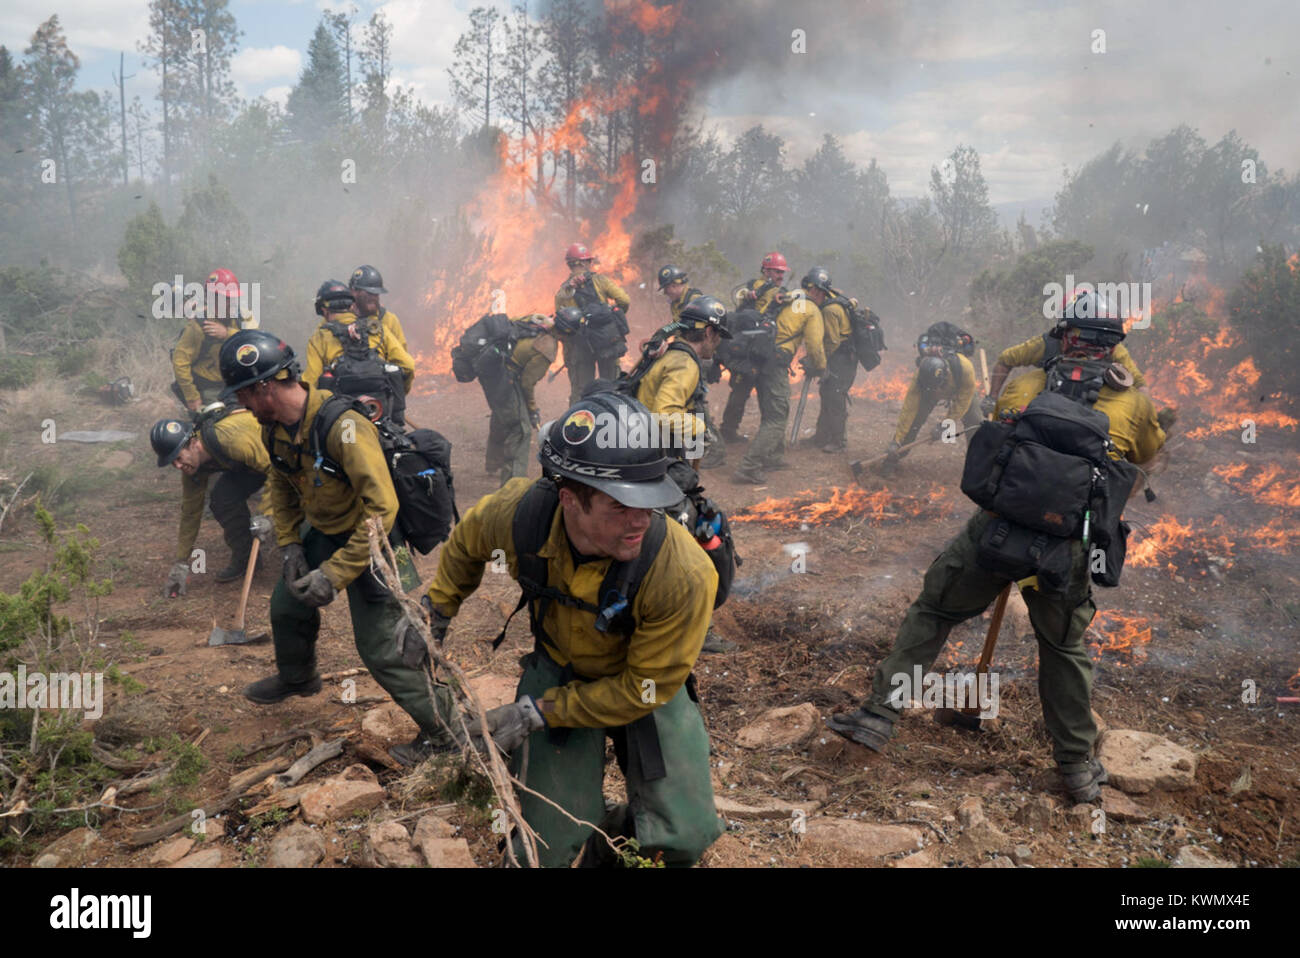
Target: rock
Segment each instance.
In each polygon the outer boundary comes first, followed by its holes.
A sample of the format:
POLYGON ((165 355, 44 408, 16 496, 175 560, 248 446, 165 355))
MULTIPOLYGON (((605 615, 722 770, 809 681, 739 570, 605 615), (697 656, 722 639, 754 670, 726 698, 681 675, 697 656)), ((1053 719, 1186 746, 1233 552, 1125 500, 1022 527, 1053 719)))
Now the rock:
POLYGON ((178 837, 164 844, 157 849, 150 860, 152 864, 167 866, 173 865, 185 857, 195 845, 195 841, 187 837, 178 837))
POLYGON ((913 827, 870 823, 839 818, 820 817, 808 821, 801 841, 826 852, 847 853, 858 857, 875 859, 905 851, 914 851, 922 847, 922 832, 913 827))
POLYGON ((932 845, 891 863, 894 868, 921 868, 940 867, 942 863, 939 856, 938 847, 932 845))
POLYGON ((1187 845, 1180 848, 1178 852, 1172 867, 1177 868, 1231 868, 1236 866, 1229 862, 1219 859, 1198 846, 1187 845))
POLYGON ((489 710, 498 706, 516 701, 516 690, 518 683, 517 679, 491 674, 485 674, 469 681, 470 686, 478 696, 484 708, 489 710))
POLYGON ((1004 770, 1000 770, 991 775, 980 776, 972 780, 971 785, 984 795, 1005 794, 1010 792, 1017 784, 1014 775, 1004 770))
POLYGON ((1190 711, 1184 714, 1187 723, 1200 726, 1205 724, 1206 720, 1204 714, 1198 711, 1190 711))
POLYGON ((1057 809, 1057 802, 1049 796, 1039 794, 1028 799, 1015 813, 1013 817, 1016 822, 1040 831, 1050 827, 1057 809))
POLYGON ((218 847, 212 847, 203 849, 188 856, 171 866, 175 868, 213 868, 221 866, 223 858, 222 850, 218 847))
POLYGON ((338 775, 302 795, 300 806, 304 820, 311 824, 321 824, 376 807, 386 798, 386 792, 370 769, 360 764, 350 766, 338 775))
POLYGON ((134 744, 149 738, 161 738, 175 732, 175 724, 165 707, 153 697, 124 697, 116 703, 96 722, 93 733, 95 740, 107 746, 134 744))
POLYGON ((325 854, 326 849, 323 837, 315 830, 300 822, 295 822, 278 832, 271 843, 267 861, 268 868, 304 868, 313 867, 321 861, 325 854))
POLYGON ((1029 616, 1029 612, 1019 589, 1012 589, 1009 594, 1005 610, 1002 628, 1004 635, 1013 636, 1019 638, 1033 636, 1034 632, 1029 616))
POLYGON ((990 861, 983 863, 976 867, 983 868, 1012 868, 1016 867, 1011 858, 1004 856, 998 856, 990 861))
POLYGON ((1091 710, 1091 714, 1099 734, 1108 730, 1109 726, 1096 710, 1091 710))
POLYGON ((821 806, 815 801, 793 803, 776 800, 754 805, 746 805, 729 799, 720 795, 715 795, 715 807, 719 814, 731 819, 760 819, 793 821, 797 813, 802 812, 805 817, 821 806))
POLYGON ((423 865, 423 858, 412 846, 410 837, 405 828, 400 822, 389 822, 372 824, 367 831, 367 838, 371 863, 377 868, 419 867, 423 865))
POLYGON ((437 843, 455 837, 456 828, 436 813, 428 813, 417 820, 412 840, 414 845, 421 853, 426 864, 446 857, 445 849, 437 843))
POLYGON ((92 852, 100 842, 98 834, 90 828, 81 827, 62 835, 43 850, 34 861, 34 867, 43 868, 53 868, 74 867, 84 864, 91 856, 92 852))
POLYGON ((411 741, 420 729, 403 709, 393 701, 371 709, 366 712, 362 720, 362 729, 365 734, 387 746, 411 741))
POLYGON ((1031 860, 1033 853, 1031 848, 1026 845, 1017 845, 1012 851, 1012 859, 1018 865, 1023 864, 1031 860))
POLYGON ((1110 785, 1130 794, 1144 794, 1155 789, 1181 789, 1191 787, 1194 781, 1196 758, 1192 752, 1160 736, 1141 731, 1120 729, 1107 731, 1098 740, 1097 755, 1108 770, 1110 785))
POLYGON ((1148 812, 1123 793, 1108 786, 1101 786, 1101 807, 1108 818, 1123 823, 1147 822, 1152 817, 1148 812))
POLYGON ((470 853, 468 842, 462 838, 432 838, 421 844, 421 849, 429 868, 476 868, 477 866, 470 853))
POLYGON ((800 744, 820 731, 823 726, 818 708, 810 703, 804 703, 798 706, 771 709, 765 712, 738 732, 736 738, 737 744, 747 748, 781 748, 800 744))
POLYGON ((224 821, 209 818, 204 821, 204 840, 209 842, 218 840, 225 836, 226 830, 224 821))
POLYGON ((819 806, 827 801, 830 796, 830 789, 828 785, 822 782, 815 782, 807 786, 806 791, 810 800, 819 806))
POLYGON ((1066 810, 1065 815, 1066 821, 1071 830, 1087 833, 1091 833, 1094 823, 1099 820, 1095 814, 1098 810, 1095 806, 1088 804, 1076 804, 1066 810))
POLYGON ((958 804, 955 814, 963 828, 969 828, 987 821, 980 799, 974 796, 968 796, 958 804))
POLYGON ((969 861, 983 861, 989 854, 1002 852, 1012 843, 1006 835, 986 821, 982 821, 963 830, 953 843, 952 847, 957 857, 969 861))

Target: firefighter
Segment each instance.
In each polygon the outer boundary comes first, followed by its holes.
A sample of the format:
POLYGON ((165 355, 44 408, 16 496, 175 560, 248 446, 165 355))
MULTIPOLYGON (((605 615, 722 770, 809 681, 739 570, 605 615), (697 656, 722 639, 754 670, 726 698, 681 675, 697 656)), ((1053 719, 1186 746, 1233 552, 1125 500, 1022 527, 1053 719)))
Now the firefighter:
POLYGON ((755 386, 760 410, 760 428, 733 478, 738 482, 760 484, 766 482, 763 469, 781 470, 790 467, 784 458, 786 428, 789 415, 790 395, 789 368, 801 344, 806 352, 799 360, 804 376, 819 377, 825 373, 827 362, 824 347, 824 326, 820 310, 816 302, 802 295, 794 295, 776 316, 773 351, 759 372, 755 386))
MULTIPOLYGON (((789 269, 785 257, 777 250, 765 255, 760 266, 760 277, 738 287, 732 295, 738 309, 752 309, 762 314, 778 307, 787 292, 782 284, 789 269)), ((739 431, 749 396, 756 388, 758 376, 745 374, 729 369, 730 392, 724 409, 720 429, 724 442, 742 442, 747 440, 739 431)))
POLYGON ((571 387, 570 403, 576 402, 583 390, 596 376, 597 368, 602 378, 614 380, 619 374, 619 357, 626 352, 626 314, 631 300, 618 284, 608 277, 592 270, 595 257, 584 244, 574 243, 566 249, 565 258, 570 274, 555 296, 555 308, 578 307, 589 322, 595 321, 603 325, 600 334, 602 345, 595 351, 592 346, 595 330, 581 329, 569 334, 560 329, 560 340, 564 347, 564 361, 571 387), (604 329, 604 324, 613 322, 617 329, 604 329))
POLYGON ((702 291, 689 285, 689 278, 685 270, 673 265, 666 265, 658 271, 658 288, 668 301, 672 321, 678 321, 683 306, 704 295, 702 291))
POLYGON ((264 496, 259 516, 252 520, 247 501, 263 487, 271 465, 256 420, 248 411, 217 404, 205 409, 197 420, 185 421, 164 418, 153 425, 149 436, 159 467, 173 466, 182 472, 182 505, 176 557, 164 586, 165 596, 185 595, 193 549, 201 522, 209 479, 216 474, 211 497, 211 510, 221 526, 231 556, 227 566, 214 574, 215 582, 224 583, 243 578, 255 534, 267 542, 270 531, 270 499, 264 496))
POLYGON ((415 368, 414 360, 403 346, 378 319, 371 317, 358 318, 354 312, 355 302, 353 291, 338 281, 328 280, 319 287, 315 303, 316 312, 323 319, 307 343, 304 381, 309 385, 356 396, 368 395, 380 401, 386 414, 399 423, 404 422, 405 397, 412 385, 415 368))
POLYGON ((823 267, 814 267, 801 279, 801 287, 821 311, 824 328, 824 348, 827 359, 827 371, 819 386, 820 405, 815 433, 810 442, 827 454, 843 451, 846 447, 847 407, 848 393, 853 384, 858 364, 849 313, 850 303, 833 288, 830 273, 823 267))
MULTIPOLYGON (((512 755, 511 772, 564 811, 524 791, 520 796, 524 819, 538 834, 541 865, 566 868, 594 833, 569 817, 600 824, 608 834, 634 836, 643 856, 672 865, 691 866, 724 830, 714 807, 707 735, 690 676, 707 631, 718 575, 690 532, 661 513, 682 495, 666 472, 673 458, 658 446, 648 411, 634 400, 613 391, 589 395, 542 429, 539 455, 545 478, 536 482, 516 478, 478 502, 452 531, 427 596, 436 640, 482 580, 484 569, 504 546, 508 570, 525 590, 535 642, 517 689, 517 701, 491 710, 484 719, 496 742, 512 755), (612 738, 629 800, 607 813, 602 786, 607 738, 612 738), (629 423, 623 437, 646 436, 650 441, 606 442, 598 438, 607 423, 629 423)), ((593 837, 583 863, 598 859, 604 843, 593 837)))
MULTIPOLYGON (((1097 561, 1082 539, 1067 540, 1059 593, 1045 591, 1038 576, 1021 589, 1039 647, 1039 690, 1045 724, 1065 787, 1075 802, 1095 802, 1107 777, 1101 763, 1091 756, 1097 732, 1090 706, 1091 664, 1083 636, 1095 613, 1090 583, 1097 561)), ((835 732, 880 752, 891 737, 900 710, 889 700, 901 677, 929 669, 940 654, 953 626, 981 614, 1014 577, 984 568, 978 556, 985 545, 982 539, 991 522, 1003 520, 981 508, 929 567, 921 594, 907 611, 890 654, 877 666, 871 693, 856 711, 831 716, 827 723, 835 732)), ((1047 386, 1109 417, 1109 436, 1114 445, 1110 458, 1140 464, 1151 460, 1166 440, 1149 397, 1135 388, 1105 384, 1074 394, 1069 377, 1057 377, 1047 386)), ((1079 368, 1113 362, 1113 349, 1124 337, 1122 322, 1093 312, 1086 318, 1068 318, 1061 341, 1062 360, 1079 368)), ((1043 476, 1044 496, 1066 496, 1055 476, 1043 476)), ((1117 523, 1122 502, 1108 508, 1117 523)), ((1030 550, 1047 548, 1036 541, 1030 550)))
POLYGON ((210 272, 205 284, 205 307, 199 315, 187 320, 172 351, 172 362, 175 381, 171 389, 191 412, 197 412, 204 406, 217 400, 223 388, 217 362, 218 352, 225 339, 235 331, 257 327, 257 318, 242 305, 238 280, 230 269, 220 268, 210 272))
MULTIPOLYGON (((1062 318, 1050 331, 1006 349, 999 356, 990 377, 989 396, 985 397, 982 409, 986 413, 1002 403, 1002 391, 1011 370, 1018 367, 1036 367, 1036 369, 1015 380, 1012 385, 1014 392, 1007 397, 1005 406, 1021 408, 1043 388, 1046 376, 1045 369, 1060 353, 1060 342, 1066 320, 1062 318)), ((1126 347, 1120 344, 1113 349, 1113 360, 1129 371, 1134 388, 1145 388, 1145 378, 1126 347)), ((1104 298, 1094 294, 1097 305, 1104 313, 1110 310, 1104 298)), ((1076 290, 1073 299, 1077 300, 1086 290, 1076 290)))
POLYGON ((379 300, 379 296, 388 292, 384 287, 382 276, 374 266, 363 265, 353 271, 348 285, 354 296, 356 311, 358 318, 377 317, 386 332, 390 335, 405 349, 409 350, 402 326, 396 314, 382 305, 379 300))
MULTIPOLYGON (((980 405, 975 403, 976 379, 974 368, 967 355, 974 347, 974 340, 968 333, 949 323, 942 322, 931 325, 918 339, 917 371, 912 378, 905 396, 894 436, 889 445, 882 471, 893 473, 906 453, 898 454, 899 448, 914 441, 932 410, 941 401, 946 404, 948 417, 955 421, 960 419, 966 429, 973 429, 981 420, 980 405)), ((936 436, 941 435, 942 424, 936 427, 936 436)))
MULTIPOLYGON (((293 351, 285 342, 264 331, 244 331, 229 338, 220 353, 220 367, 228 392, 257 418, 272 465, 268 480, 276 541, 282 553, 283 575, 271 596, 270 615, 278 673, 248 685, 243 694, 256 704, 269 705, 296 695, 313 696, 323 688, 317 668, 316 644, 321 622, 320 610, 346 589, 356 648, 371 675, 413 719, 421 732, 411 744, 394 746, 389 752, 400 763, 412 766, 438 748, 452 746, 437 716, 452 717, 450 693, 443 687, 435 687, 436 708, 426 689, 427 649, 422 644, 398 650, 391 639, 402 614, 397 602, 371 571, 366 520, 377 516, 391 535, 399 505, 375 425, 354 410, 345 411, 331 427, 318 454, 312 434, 313 420, 331 393, 300 379, 293 351)), ((403 553, 399 561, 404 589, 419 585, 411 560, 403 553)))
POLYGON ((533 314, 509 320, 515 329, 515 341, 502 375, 491 382, 482 375, 479 380, 491 411, 485 466, 487 472, 500 474, 502 485, 512 478, 526 476, 532 430, 541 423, 534 389, 556 358, 558 342, 554 334, 554 319, 541 314, 533 314))

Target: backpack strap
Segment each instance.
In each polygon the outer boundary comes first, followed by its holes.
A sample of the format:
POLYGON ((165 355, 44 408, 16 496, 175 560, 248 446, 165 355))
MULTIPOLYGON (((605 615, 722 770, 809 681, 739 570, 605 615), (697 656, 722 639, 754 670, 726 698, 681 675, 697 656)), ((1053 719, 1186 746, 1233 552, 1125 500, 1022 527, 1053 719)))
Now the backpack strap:
MULTIPOLYGON (((365 409, 355 400, 345 395, 331 395, 318 409, 310 431, 311 452, 314 458, 314 469, 350 485, 350 480, 340 463, 328 456, 327 439, 329 433, 345 411, 354 410, 365 416, 365 409)), ((315 484, 320 485, 319 475, 315 484)))
POLYGON ((517 561, 517 580, 521 590, 520 599, 491 645, 494 652, 504 640, 510 621, 519 610, 528 605, 530 627, 537 645, 543 642, 556 646, 544 631, 543 623, 550 601, 591 613, 596 616, 595 628, 601 632, 613 631, 630 637, 636 626, 631 609, 641 582, 657 555, 666 535, 666 519, 661 512, 652 513, 651 523, 637 558, 630 562, 612 562, 599 588, 600 605, 593 605, 549 584, 548 560, 537 555, 548 539, 556 510, 559 506, 558 488, 552 480, 544 478, 534 483, 519 502, 512 520, 512 537, 517 561))
POLYGON ((1041 335, 1044 343, 1044 353, 1042 358, 1037 365, 1041 368, 1046 369, 1060 354, 1061 340, 1053 336, 1049 333, 1045 333, 1041 335))
POLYGON ((216 424, 231 414, 231 410, 226 409, 222 412, 202 417, 198 425, 199 434, 204 447, 220 469, 229 470, 236 468, 234 464, 226 453, 217 436, 215 428, 216 424))

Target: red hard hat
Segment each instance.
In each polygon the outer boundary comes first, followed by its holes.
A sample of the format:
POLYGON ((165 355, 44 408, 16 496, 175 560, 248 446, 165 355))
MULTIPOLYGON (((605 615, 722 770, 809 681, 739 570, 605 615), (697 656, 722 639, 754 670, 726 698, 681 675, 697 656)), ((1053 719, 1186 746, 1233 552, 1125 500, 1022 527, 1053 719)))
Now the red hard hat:
POLYGON ((238 299, 240 294, 238 281, 234 273, 230 269, 220 268, 212 271, 206 280, 206 288, 223 295, 230 299, 238 299))
POLYGON ((588 247, 579 243, 575 243, 570 245, 566 251, 565 256, 566 262, 584 261, 593 259, 594 258, 588 247))
POLYGON ((772 269, 777 269, 788 272, 789 270, 787 262, 784 256, 779 252, 771 252, 764 257, 760 268, 761 270, 772 269))

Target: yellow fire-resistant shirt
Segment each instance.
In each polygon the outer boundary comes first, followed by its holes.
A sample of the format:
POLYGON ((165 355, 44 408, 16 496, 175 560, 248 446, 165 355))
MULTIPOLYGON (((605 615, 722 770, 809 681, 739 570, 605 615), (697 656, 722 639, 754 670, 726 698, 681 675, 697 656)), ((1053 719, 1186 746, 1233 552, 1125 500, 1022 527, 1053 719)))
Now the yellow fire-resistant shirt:
POLYGON ((679 320, 681 311, 684 307, 694 300, 704 295, 702 291, 692 287, 688 287, 679 298, 669 304, 670 312, 673 322, 679 320))
MULTIPOLYGON (((785 288, 779 284, 773 284, 757 297, 756 303, 752 307, 761 313, 765 312, 776 296, 786 293, 785 288)), ((756 292, 768 285, 768 281, 761 277, 745 283, 745 287, 756 292)))
MULTIPOLYGON (((1164 444, 1166 437, 1156 419, 1156 411, 1149 397, 1135 387, 1119 390, 1103 385, 1092 408, 1106 414, 1110 419, 1110 434, 1115 447, 1114 458, 1124 458, 1136 463, 1144 463, 1154 456, 1164 444)), ((1028 403, 1046 387, 1046 372, 1040 369, 1033 369, 1006 384, 997 403, 996 414, 1022 411, 1028 403)))
MULTIPOLYGON (((202 380, 205 385, 225 387, 219 369, 219 351, 226 337, 216 338, 207 335, 202 328, 203 317, 187 320, 172 351, 172 362, 175 381, 179 386, 186 402, 198 402, 201 398, 195 380, 202 380)), ((220 319, 228 331, 227 336, 241 329, 254 329, 259 325, 251 312, 241 309, 240 318, 220 319)))
MULTIPOLYGON (((262 440, 261 427, 251 413, 242 409, 236 409, 212 425, 219 450, 207 449, 213 458, 199 468, 193 478, 182 474, 182 505, 176 562, 189 562, 201 523, 206 491, 211 475, 228 470, 241 469, 266 475, 272 470, 268 454, 262 440)), ((270 495, 263 495, 259 513, 272 515, 270 495)))
POLYGON ((828 357, 833 354, 844 341, 850 339, 852 334, 850 319, 843 305, 838 303, 829 302, 821 308, 825 336, 824 351, 828 357))
POLYGON ((379 318, 384 330, 398 342, 403 349, 409 351, 407 341, 400 321, 396 314, 381 305, 379 318))
MULTIPOLYGON (((406 393, 409 393, 413 380, 415 368, 414 360, 403 346, 389 333, 380 321, 372 317, 359 320, 352 313, 340 313, 333 320, 347 327, 360 323, 359 329, 365 329, 369 344, 381 358, 401 369, 406 393)), ((322 373, 344 355, 344 349, 337 336, 322 323, 308 340, 303 380, 315 388, 322 373)))
MULTIPOLYGON (((590 679, 548 689, 542 697, 554 706, 545 716, 548 725, 559 727, 615 727, 632 723, 673 698, 692 670, 710 622, 717 585, 717 572, 700 546, 681 524, 668 520, 664 542, 644 578, 631 607, 637 626, 629 638, 595 631, 595 614, 555 602, 548 603, 542 626, 556 645, 542 644, 546 651, 561 667, 571 663, 576 673, 590 679), (653 687, 653 700, 647 703, 642 696, 653 687)), ((479 501, 462 519, 442 548, 438 570, 427 594, 437 610, 453 617, 466 597, 476 589, 495 549, 504 549, 511 577, 519 577, 512 530, 513 515, 533 480, 518 477, 479 501)), ((548 538, 538 555, 547 561, 549 584, 593 605, 599 605, 598 591, 612 560, 601 557, 576 566, 564 527, 563 508, 557 508, 548 538)))
POLYGON ((821 311, 816 304, 806 298, 798 297, 785 306, 778 315, 776 321, 775 341, 778 351, 787 354, 785 362, 791 362, 801 343, 810 359, 809 375, 816 375, 826 370, 827 362, 824 342, 825 332, 821 311))
MULTIPOLYGON (((1047 344, 1040 335, 1008 348, 999 354, 997 362, 1012 369, 1025 366, 1035 366, 1043 360, 1047 344)), ((1122 343, 1116 345, 1112 352, 1113 360, 1122 365, 1133 375, 1135 388, 1145 387, 1145 378, 1130 354, 1122 343)))
POLYGON ((662 417, 673 416, 668 422, 673 430, 672 439, 679 438, 676 430, 680 429, 680 438, 684 442, 704 432, 705 427, 701 411, 694 407, 692 399, 699 385, 699 366, 694 359, 678 348, 668 348, 660 358, 654 361, 638 386, 636 397, 649 411, 662 417))
MULTIPOLYGON (((519 382, 524 392, 529 410, 536 410, 535 388, 555 360, 558 350, 558 342, 555 336, 548 332, 544 332, 537 335, 519 339, 511 354, 511 364, 517 372, 519 382)), ((510 320, 514 323, 519 324, 528 322, 532 317, 525 316, 510 320)))
POLYGON ((322 403, 333 394, 329 391, 309 387, 304 418, 293 431, 281 424, 263 428, 262 437, 269 450, 298 471, 286 473, 272 465, 268 483, 278 546, 299 542, 299 526, 304 518, 316 529, 330 535, 351 532, 351 538, 320 567, 337 589, 343 590, 370 565, 370 554, 365 521, 374 516, 382 516, 385 533, 391 532, 398 510, 398 501, 374 425, 358 412, 349 409, 340 416, 326 437, 324 454, 342 467, 350 483, 315 470, 310 428, 322 403))
MULTIPOLYGON (((955 420, 962 420, 975 396, 976 382, 974 368, 969 359, 961 354, 955 354, 959 374, 956 382, 949 382, 942 398, 949 400, 949 416, 955 420)), ((904 398, 903 404, 893 441, 901 444, 911 428, 919 410, 922 391, 918 383, 918 374, 914 374, 904 398)))
MULTIPOLYGON (((605 275, 597 273, 591 273, 595 289, 601 300, 606 302, 611 301, 626 312, 630 304, 630 298, 620 285, 605 275)), ((574 288, 569 280, 560 288, 555 295, 555 310, 577 305, 574 295, 574 288)))

